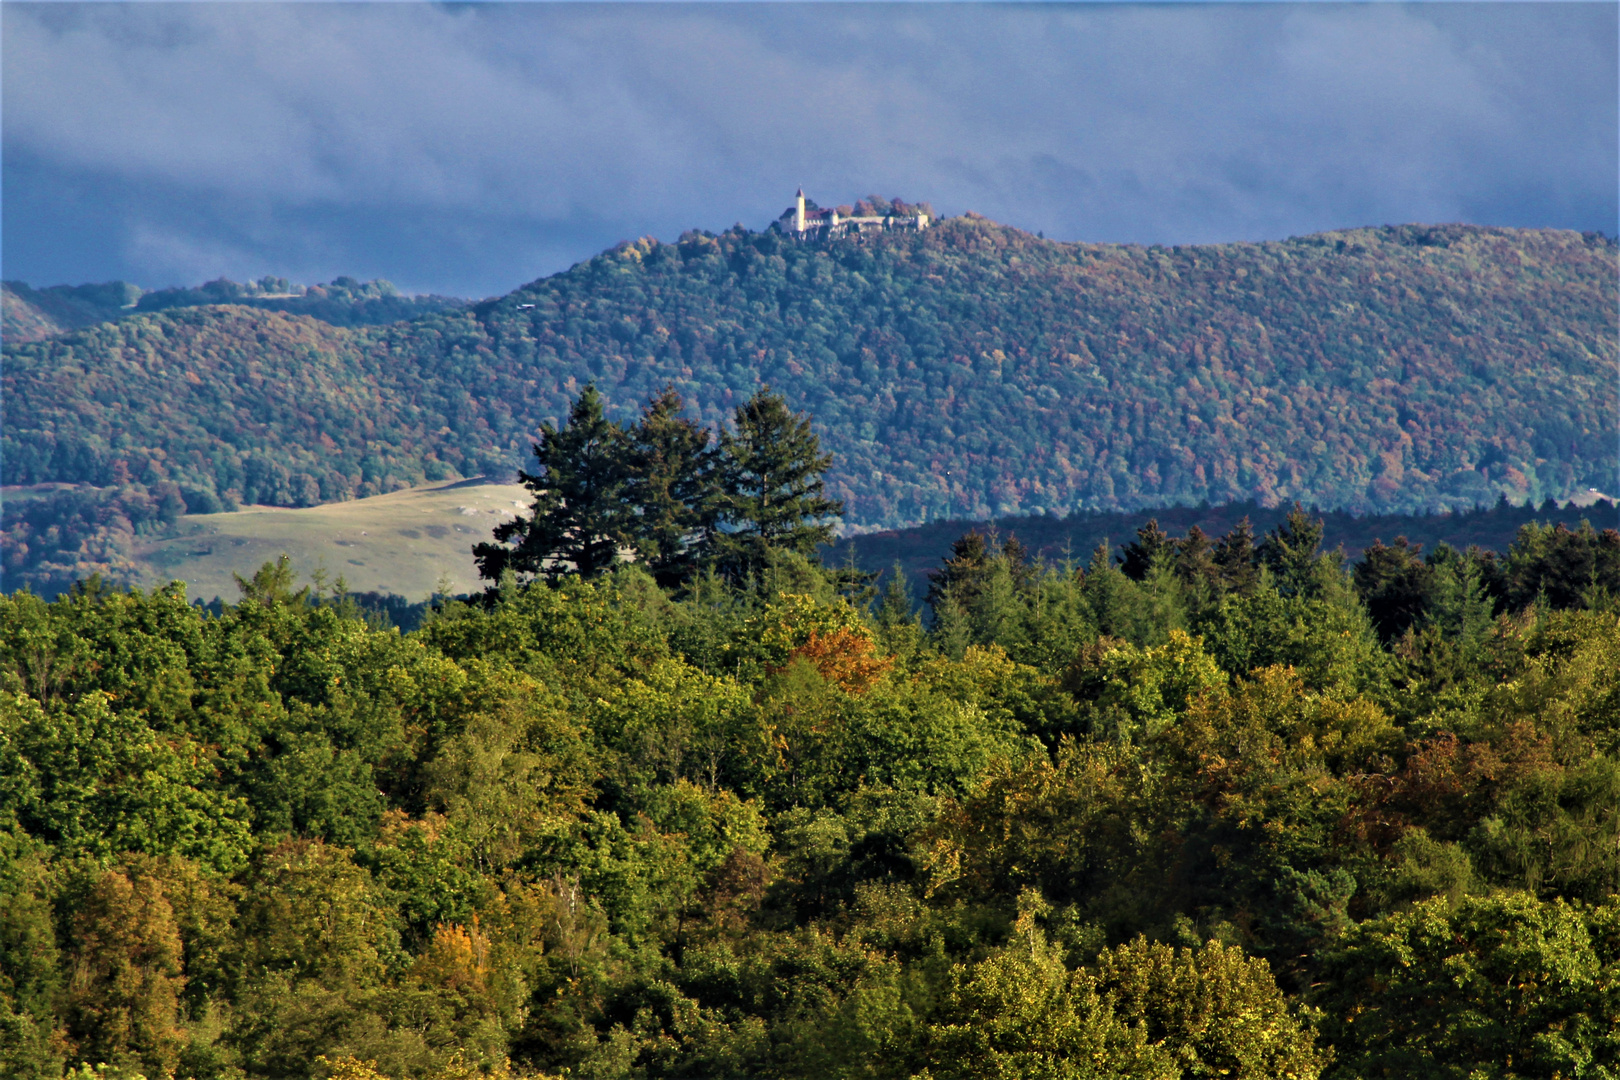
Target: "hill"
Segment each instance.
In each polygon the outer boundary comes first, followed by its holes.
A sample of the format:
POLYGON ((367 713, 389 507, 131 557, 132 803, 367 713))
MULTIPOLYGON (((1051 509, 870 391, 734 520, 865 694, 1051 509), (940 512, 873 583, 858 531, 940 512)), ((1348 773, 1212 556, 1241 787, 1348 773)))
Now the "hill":
POLYGON ((323 570, 333 582, 341 575, 352 592, 387 594, 418 603, 442 587, 457 595, 480 587, 471 552, 474 543, 489 540, 493 526, 533 499, 524 487, 472 480, 431 485, 353 501, 302 508, 249 505, 230 512, 186 516, 177 498, 136 485, 115 489, 56 487, 6 489, 3 585, 8 592, 26 585, 38 595, 54 596, 96 573, 114 584, 153 587, 181 580, 192 599, 237 598, 233 573, 247 574, 285 554, 300 579, 323 570))
POLYGON ((710 424, 764 381, 813 414, 836 463, 830 486, 856 527, 894 527, 944 518, 1291 499, 1366 513, 1544 500, 1611 484, 1617 435, 1616 243, 1598 234, 1444 226, 1347 230, 1280 242, 1171 248, 1057 243, 968 215, 917 233, 882 233, 817 244, 742 229, 628 243, 497 300, 386 326, 348 329, 241 305, 159 311, 5 350, 4 450, 9 483, 173 484, 193 512, 250 501, 303 506, 520 466, 541 420, 556 420, 589 380, 624 414, 668 383, 710 424))
POLYGON ((148 291, 125 281, 76 286, 59 285, 37 290, 20 281, 0 282, 0 310, 4 310, 0 334, 8 343, 25 343, 143 312, 231 303, 310 316, 338 326, 379 325, 461 306, 467 301, 441 296, 406 296, 385 279, 362 283, 351 277, 339 277, 329 284, 308 286, 291 284, 284 279, 267 277, 256 282, 238 283, 222 278, 194 288, 176 288, 148 291))
POLYGON ((7 344, 35 341, 71 330, 122 317, 132 312, 141 294, 140 287, 121 281, 79 286, 55 286, 37 290, 20 281, 0 281, 0 336, 7 344))
POLYGON ((134 572, 125 579, 149 587, 183 580, 190 598, 236 600, 238 593, 233 574, 250 575, 256 568, 285 554, 300 578, 322 570, 334 582, 340 575, 353 592, 392 594, 416 603, 441 590, 453 595, 482 588, 470 552, 473 543, 489 539, 493 526, 533 500, 524 487, 468 481, 427 486, 361 500, 300 509, 255 506, 228 513, 184 517, 170 530, 137 539, 129 548, 134 572))

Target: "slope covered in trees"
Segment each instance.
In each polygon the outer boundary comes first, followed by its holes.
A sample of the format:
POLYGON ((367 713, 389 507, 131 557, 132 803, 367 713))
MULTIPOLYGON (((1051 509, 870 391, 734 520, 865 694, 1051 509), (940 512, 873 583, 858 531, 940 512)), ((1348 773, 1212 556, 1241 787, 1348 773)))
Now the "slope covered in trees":
POLYGON ((222 278, 194 288, 172 288, 148 291, 125 281, 76 286, 54 286, 37 290, 20 281, 0 282, 0 306, 4 306, 0 334, 6 342, 28 342, 140 313, 183 307, 237 304, 310 316, 335 325, 379 325, 463 305, 464 301, 442 296, 405 296, 385 279, 362 283, 351 277, 340 277, 325 285, 301 286, 280 278, 266 277, 255 282, 239 283, 222 278))
POLYGON ((495 301, 385 327, 340 332, 269 312, 216 307, 138 316, 115 325, 6 348, 4 445, 9 483, 175 483, 193 500, 338 498, 449 475, 519 467, 541 423, 560 423, 579 388, 592 381, 621 418, 669 384, 712 426, 764 381, 816 416, 838 461, 827 494, 845 502, 852 524, 878 525, 1074 508, 1117 509, 1253 498, 1269 505, 1294 500, 1367 512, 1544 499, 1611 484, 1617 435, 1616 243, 1597 234, 1443 226, 1351 230, 1273 243, 1168 248, 1056 243, 970 216, 916 233, 873 234, 817 245, 744 229, 627 244, 495 301))
POLYGON ((749 580, 702 575, 667 591, 636 565, 499 586, 477 604, 443 603, 416 633, 377 629, 347 600, 296 589, 284 567, 264 566, 233 605, 190 605, 178 587, 126 594, 91 582, 50 604, 26 593, 0 598, 0 1074, 22 1078, 100 1077, 422 1079, 566 1075, 611 1080, 1197 1079, 1611 1076, 1620 1057, 1620 534, 1527 527, 1504 553, 1380 546, 1351 568, 1320 548, 1322 523, 1296 511, 1263 535, 1140 532, 1120 557, 1057 570, 1030 565, 1015 546, 965 535, 932 583, 930 628, 921 626, 897 581, 878 599, 778 545, 749 580))

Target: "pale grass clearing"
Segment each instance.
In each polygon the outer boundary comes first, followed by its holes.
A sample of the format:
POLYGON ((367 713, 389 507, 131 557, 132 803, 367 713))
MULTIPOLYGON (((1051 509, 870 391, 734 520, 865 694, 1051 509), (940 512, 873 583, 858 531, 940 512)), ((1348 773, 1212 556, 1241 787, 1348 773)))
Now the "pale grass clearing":
POLYGON ((323 571, 329 585, 341 577, 349 591, 394 593, 416 601, 428 598, 444 581, 453 594, 481 588, 471 553, 474 543, 489 540, 495 525, 529 508, 533 496, 520 484, 491 484, 475 480, 430 485, 354 501, 298 509, 251 505, 231 514, 189 515, 180 519, 174 536, 140 541, 134 553, 145 585, 184 580, 189 598, 235 600, 239 594, 232 573, 249 576, 262 564, 286 553, 300 581, 307 582, 323 571))

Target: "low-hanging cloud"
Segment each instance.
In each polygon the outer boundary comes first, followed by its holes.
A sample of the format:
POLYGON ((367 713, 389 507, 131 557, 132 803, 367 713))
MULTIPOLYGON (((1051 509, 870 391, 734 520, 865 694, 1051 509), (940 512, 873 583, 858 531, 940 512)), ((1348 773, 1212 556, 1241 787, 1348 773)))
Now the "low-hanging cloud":
POLYGON ((151 285, 211 276, 384 274, 413 287, 481 295, 557 269, 623 237, 769 221, 799 183, 826 202, 878 191, 969 210, 1063 238, 1179 243, 1284 236, 1328 228, 1416 220, 1615 229, 1617 140, 1616 9, 1613 5, 914 6, 186 5, 36 5, 4 4, 5 275, 36 281, 124 276, 151 285))

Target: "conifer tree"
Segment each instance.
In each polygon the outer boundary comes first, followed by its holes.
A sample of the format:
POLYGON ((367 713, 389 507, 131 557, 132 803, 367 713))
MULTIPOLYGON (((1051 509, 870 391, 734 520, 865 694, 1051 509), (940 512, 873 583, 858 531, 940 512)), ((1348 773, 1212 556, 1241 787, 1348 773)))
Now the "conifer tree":
POLYGON ((982 587, 982 581, 995 554, 991 543, 984 534, 976 530, 971 530, 953 542, 951 555, 944 560, 941 569, 929 572, 929 585, 926 602, 936 613, 945 594, 950 591, 959 604, 971 604, 982 587))
POLYGON ((1320 518, 1313 521, 1296 501, 1282 523, 1268 533, 1258 552, 1260 560, 1274 575, 1278 590, 1283 596, 1316 595, 1316 569, 1323 556, 1320 550, 1325 524, 1320 518))
POLYGON ((520 474, 522 481, 535 495, 531 516, 505 522, 494 530, 495 543, 480 543, 473 550, 481 577, 497 581, 507 569, 522 575, 544 575, 554 578, 571 571, 590 578, 614 566, 630 525, 626 499, 625 434, 621 426, 605 417, 601 396, 591 384, 574 404, 569 419, 560 429, 544 423, 540 441, 533 447, 540 471, 520 474))
POLYGON ((914 610, 910 591, 903 568, 897 560, 888 576, 887 581, 873 615, 878 637, 885 651, 904 657, 911 657, 921 648, 923 640, 921 624, 914 610))
POLYGON ((1145 580, 1157 557, 1173 553, 1176 549, 1176 542, 1159 525, 1156 519, 1151 519, 1137 531, 1137 539, 1122 548, 1120 569, 1126 576, 1136 581, 1145 580))
POLYGON ((784 549, 812 559, 820 545, 831 542, 835 530, 830 518, 843 516, 843 502, 825 497, 824 476, 833 458, 822 453, 808 416, 791 412, 781 396, 764 387, 735 411, 733 432, 721 432, 719 473, 723 529, 714 535, 714 558, 723 573, 737 581, 761 570, 771 549, 784 549))
POLYGON ((1184 587, 1189 612, 1196 615, 1218 603, 1221 592, 1221 571, 1215 560, 1216 544, 1196 525, 1192 525, 1183 539, 1176 541, 1175 573, 1184 587))
POLYGON ((1432 603, 1435 586, 1435 571, 1420 556, 1422 544, 1411 544, 1405 536, 1399 536, 1391 546, 1377 540, 1363 552, 1363 557, 1354 570, 1355 585, 1381 638, 1386 642, 1398 637, 1422 619, 1424 613, 1432 603))
POLYGON ((710 542, 719 510, 715 471, 716 455, 710 431, 681 415, 685 403, 673 388, 668 388, 648 402, 639 421, 628 433, 626 498, 636 514, 631 524, 636 555, 663 588, 670 588, 690 579, 710 542))
POLYGON ((1226 591, 1240 595, 1250 595, 1259 583, 1256 554, 1251 523, 1246 515, 1216 546, 1213 561, 1219 572, 1221 584, 1226 591))
POLYGON ((915 618, 910 593, 903 568, 897 560, 890 573, 874 615, 874 620, 881 631, 887 631, 899 626, 914 624, 915 618))

